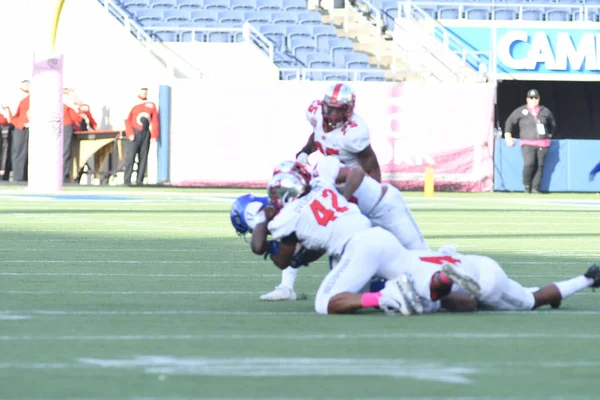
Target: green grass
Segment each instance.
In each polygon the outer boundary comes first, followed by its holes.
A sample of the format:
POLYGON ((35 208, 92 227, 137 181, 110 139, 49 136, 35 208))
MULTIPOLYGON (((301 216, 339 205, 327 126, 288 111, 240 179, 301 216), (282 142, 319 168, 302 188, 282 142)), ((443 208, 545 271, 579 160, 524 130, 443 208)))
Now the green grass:
MULTIPOLYGON (((560 311, 546 309, 529 313, 481 313, 466 315, 441 314, 407 318, 371 313, 348 316, 317 316, 313 310, 314 295, 328 268, 322 261, 301 270, 295 288, 309 296, 305 301, 274 303, 259 302, 258 297, 279 282, 279 272, 273 265, 250 253, 248 244, 237 238, 230 225, 228 211, 232 198, 242 190, 76 190, 68 188, 63 199, 51 199, 0 189, 0 399, 209 399, 321 399, 325 398, 408 399, 597 399, 600 362, 600 294, 587 290, 565 301, 560 311)), ((413 212, 432 248, 452 243, 462 252, 488 255, 497 259, 511 276, 526 285, 541 285, 583 273, 591 261, 600 260, 600 198, 594 194, 527 196, 519 194, 436 194, 435 199, 424 199, 420 193, 407 193, 413 212)))

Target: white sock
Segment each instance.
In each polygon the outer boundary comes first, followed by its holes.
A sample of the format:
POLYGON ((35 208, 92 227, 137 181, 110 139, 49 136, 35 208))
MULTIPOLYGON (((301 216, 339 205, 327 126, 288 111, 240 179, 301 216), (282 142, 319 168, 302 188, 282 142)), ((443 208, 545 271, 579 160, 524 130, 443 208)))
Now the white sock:
POLYGON ((292 289, 294 288, 294 285, 298 271, 297 269, 290 267, 288 267, 283 270, 282 271, 282 276, 281 285, 284 286, 288 287, 292 289))
POLYGON ((594 280, 586 277, 582 275, 571 279, 553 283, 558 289, 561 294, 561 297, 564 299, 585 288, 589 287, 593 284, 594 280))

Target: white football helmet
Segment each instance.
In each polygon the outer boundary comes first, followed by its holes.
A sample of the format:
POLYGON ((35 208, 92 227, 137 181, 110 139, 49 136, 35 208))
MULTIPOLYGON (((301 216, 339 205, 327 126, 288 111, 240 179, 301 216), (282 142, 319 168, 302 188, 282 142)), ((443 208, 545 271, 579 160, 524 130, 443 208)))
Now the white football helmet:
POLYGON ((348 84, 338 83, 328 88, 325 93, 322 103, 322 112, 324 123, 329 130, 332 130, 341 126, 349 119, 351 118, 354 110, 355 102, 356 98, 355 94, 348 84))
POLYGON ((307 184, 303 180, 300 176, 294 173, 289 173, 283 172, 273 176, 267 187, 268 195, 271 203, 278 208, 282 208, 306 192, 308 188, 307 184))
POLYGON ((289 173, 293 173, 299 175, 303 179, 305 184, 307 184, 310 182, 311 176, 310 172, 301 164, 299 162, 290 160, 286 160, 278 164, 274 169, 273 176, 283 172, 289 173))

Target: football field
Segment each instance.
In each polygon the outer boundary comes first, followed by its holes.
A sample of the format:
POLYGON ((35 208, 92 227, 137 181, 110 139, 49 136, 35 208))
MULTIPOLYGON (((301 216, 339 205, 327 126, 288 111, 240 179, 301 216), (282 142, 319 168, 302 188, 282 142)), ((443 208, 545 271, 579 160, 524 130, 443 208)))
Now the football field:
MULTIPOLYGON (((295 292, 307 294, 306 301, 265 303, 258 298, 279 283, 280 273, 274 265, 251 253, 248 244, 235 235, 229 219, 229 207, 241 190, 76 189, 68 188, 58 197, 38 196, 15 190, 0 190, 0 399, 132 399, 181 400, 186 399, 269 400, 332 399, 468 400, 483 399, 597 399, 600 395, 600 293, 588 289, 565 301, 559 310, 544 309, 525 313, 486 313, 391 317, 375 312, 343 316, 321 316, 314 313, 314 295, 329 266, 322 260, 299 271, 295 292)), ((510 276, 526 285, 538 286, 584 273, 592 262, 600 261, 600 197, 595 194, 437 194, 432 200, 419 193, 404 194, 431 248, 455 243, 461 253, 489 255, 499 261, 510 276)))

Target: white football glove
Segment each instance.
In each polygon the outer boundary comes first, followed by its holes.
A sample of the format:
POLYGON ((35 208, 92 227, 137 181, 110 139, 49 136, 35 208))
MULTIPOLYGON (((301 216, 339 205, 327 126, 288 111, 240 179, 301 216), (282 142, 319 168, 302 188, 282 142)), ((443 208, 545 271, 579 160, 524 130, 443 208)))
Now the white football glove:
POLYGON ((298 162, 304 166, 306 166, 308 163, 308 154, 304 152, 302 152, 297 156, 296 161, 298 162))

